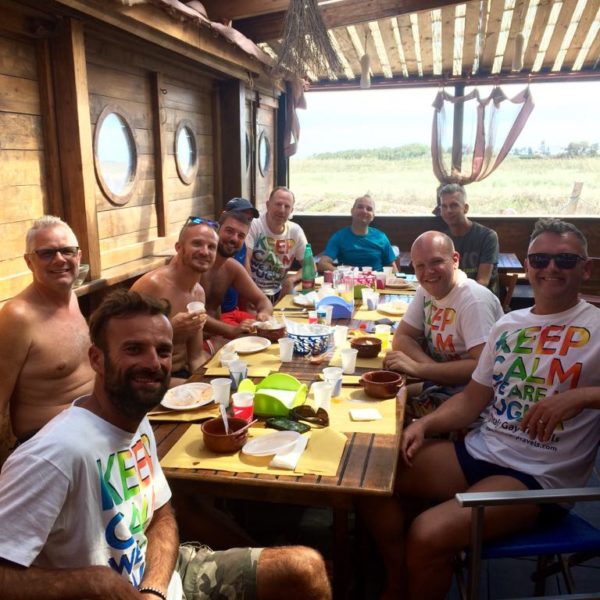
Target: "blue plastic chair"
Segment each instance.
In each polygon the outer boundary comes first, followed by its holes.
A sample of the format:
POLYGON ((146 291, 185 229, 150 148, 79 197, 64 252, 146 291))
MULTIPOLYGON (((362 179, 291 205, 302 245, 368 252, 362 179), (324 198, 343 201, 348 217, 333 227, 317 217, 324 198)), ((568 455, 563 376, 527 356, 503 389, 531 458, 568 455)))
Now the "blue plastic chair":
MULTIPOLYGON (((540 526, 526 532, 515 534, 506 538, 490 542, 482 542, 482 532, 484 509, 489 506, 529 503, 570 503, 600 500, 600 488, 575 488, 559 490, 536 490, 505 492, 460 493, 455 496, 460 505, 472 508, 471 541, 464 561, 458 563, 468 563, 468 583, 465 587, 464 578, 458 573, 459 589, 462 595, 470 600, 476 600, 479 596, 479 580, 481 559, 512 558, 531 556, 538 556, 538 567, 532 577, 535 582, 535 596, 544 594, 545 578, 561 571, 569 594, 574 594, 575 587, 570 567, 592 557, 600 555, 600 529, 572 511, 562 521, 546 526, 540 526)), ((586 597, 600 598, 600 594, 586 597)))

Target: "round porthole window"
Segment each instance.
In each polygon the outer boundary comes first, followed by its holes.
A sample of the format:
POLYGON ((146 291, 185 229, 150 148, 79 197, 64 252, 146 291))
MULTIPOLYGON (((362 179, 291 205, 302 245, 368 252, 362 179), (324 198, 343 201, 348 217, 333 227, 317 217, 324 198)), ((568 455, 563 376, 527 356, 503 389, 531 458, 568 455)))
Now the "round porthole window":
POLYGON ((179 123, 175 135, 175 155, 177 171, 180 178, 187 185, 191 184, 195 178, 198 166, 198 156, 196 139, 191 122, 183 120, 179 123))
POLYGON ((120 205, 127 203, 133 194, 137 174, 138 156, 136 141, 132 130, 126 118, 119 109, 112 107, 106 107, 100 116, 96 124, 94 144, 94 159, 97 178, 102 191, 111 202, 120 205))
POLYGON ((258 148, 258 163, 260 172, 263 177, 267 175, 269 169, 271 156, 271 152, 270 143, 265 131, 260 134, 258 148))

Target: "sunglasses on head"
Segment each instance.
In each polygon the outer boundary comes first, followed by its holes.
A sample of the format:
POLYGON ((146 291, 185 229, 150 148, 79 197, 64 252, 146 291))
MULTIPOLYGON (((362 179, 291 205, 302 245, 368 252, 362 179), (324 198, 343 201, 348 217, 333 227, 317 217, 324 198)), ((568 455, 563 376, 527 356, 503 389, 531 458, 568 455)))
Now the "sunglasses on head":
POLYGON ((75 258, 78 254, 79 250, 79 246, 65 246, 67 247, 53 248, 47 248, 37 249, 33 250, 30 254, 35 254, 40 260, 45 261, 51 261, 57 253, 61 254, 63 258, 75 258))
POLYGON ((573 269, 577 264, 579 260, 585 261, 587 259, 580 255, 572 253, 560 253, 556 254, 544 253, 533 253, 527 255, 528 263, 532 268, 537 269, 546 268, 553 259, 557 268, 564 269, 573 269))
POLYGON ((189 225, 195 225, 204 224, 209 226, 218 232, 220 226, 217 221, 204 218, 196 216, 190 216, 185 223, 184 226, 185 227, 189 225))
POLYGON ((329 426, 329 417, 327 412, 324 408, 319 408, 315 411, 310 405, 300 405, 290 410, 289 414, 289 418, 296 421, 308 424, 312 427, 322 428, 329 426))

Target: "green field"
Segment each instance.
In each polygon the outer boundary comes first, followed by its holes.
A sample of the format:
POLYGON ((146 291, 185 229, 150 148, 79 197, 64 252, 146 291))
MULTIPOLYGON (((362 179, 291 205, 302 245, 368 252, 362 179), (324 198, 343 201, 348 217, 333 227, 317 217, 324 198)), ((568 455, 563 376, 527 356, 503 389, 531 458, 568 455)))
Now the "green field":
MULTIPOLYGON (((409 215, 430 214, 435 204, 435 191, 438 183, 433 174, 430 156, 393 161, 370 158, 346 159, 311 159, 290 159, 290 186, 296 196, 296 213, 348 213, 355 197, 369 192, 376 201, 377 213, 382 214, 409 215)), ((511 154, 495 172, 481 182, 471 184, 466 188, 472 215, 494 215, 503 214, 526 215, 600 215, 600 157, 570 158, 520 158, 511 154), (575 210, 567 205, 575 181, 583 181, 583 189, 575 210)))

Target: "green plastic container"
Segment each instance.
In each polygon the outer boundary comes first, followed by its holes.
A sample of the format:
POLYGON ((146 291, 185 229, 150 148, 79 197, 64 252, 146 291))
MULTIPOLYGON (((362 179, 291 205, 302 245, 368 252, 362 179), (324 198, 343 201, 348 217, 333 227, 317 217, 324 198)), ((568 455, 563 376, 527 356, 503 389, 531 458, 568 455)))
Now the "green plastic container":
POLYGON ((250 379, 245 379, 241 381, 238 387, 238 391, 243 392, 251 392, 255 394, 254 399, 254 414, 258 416, 265 417, 278 416, 287 417, 290 409, 300 405, 305 402, 308 391, 307 385, 302 383, 297 379, 290 375, 282 373, 273 373, 264 378, 261 382, 255 385, 250 379), (290 401, 291 406, 289 408, 282 401, 282 397, 287 397, 290 401), (270 392, 282 393, 280 399, 270 392))

